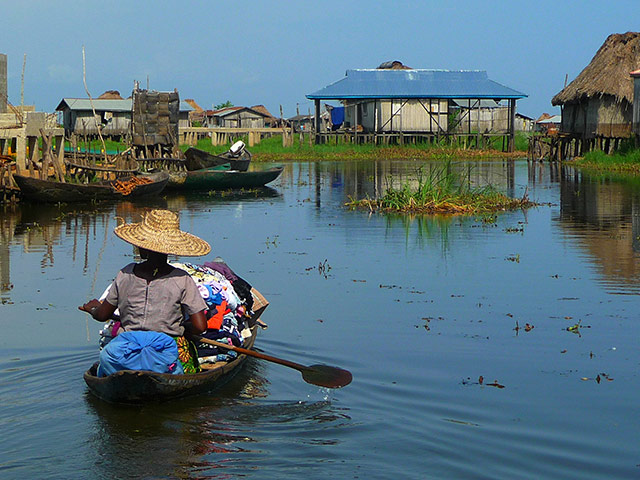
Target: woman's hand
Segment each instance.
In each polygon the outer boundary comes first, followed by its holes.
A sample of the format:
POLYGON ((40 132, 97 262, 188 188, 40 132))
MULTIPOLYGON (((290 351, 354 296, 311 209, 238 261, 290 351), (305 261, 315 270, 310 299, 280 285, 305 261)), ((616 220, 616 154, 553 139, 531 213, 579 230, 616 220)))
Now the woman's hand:
POLYGON ((101 302, 97 299, 93 299, 83 305, 78 307, 81 310, 90 313, 92 317, 96 320, 101 322, 105 322, 111 318, 117 307, 110 304, 106 301, 101 302))
POLYGON ((79 307, 78 306, 79 310, 91 313, 93 308, 99 308, 101 304, 100 300, 94 299, 93 299, 79 307))

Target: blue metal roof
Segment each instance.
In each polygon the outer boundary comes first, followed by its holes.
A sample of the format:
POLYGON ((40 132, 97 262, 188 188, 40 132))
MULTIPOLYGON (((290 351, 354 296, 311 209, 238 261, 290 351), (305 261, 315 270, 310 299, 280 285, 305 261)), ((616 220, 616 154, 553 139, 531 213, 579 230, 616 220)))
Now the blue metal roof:
POLYGON ((444 99, 467 98, 517 99, 527 97, 527 95, 489 79, 485 71, 417 70, 356 69, 358 70, 347 70, 345 77, 321 89, 305 96, 310 99, 334 100, 376 98, 386 99, 429 98, 440 98, 444 99))

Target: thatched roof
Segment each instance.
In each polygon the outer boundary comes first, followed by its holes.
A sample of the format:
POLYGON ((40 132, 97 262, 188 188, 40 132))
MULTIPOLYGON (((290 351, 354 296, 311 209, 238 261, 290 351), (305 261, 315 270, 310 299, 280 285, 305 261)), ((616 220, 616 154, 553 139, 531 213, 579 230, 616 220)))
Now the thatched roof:
POLYGON ((394 60, 395 61, 390 61, 384 62, 377 67, 377 69, 383 69, 404 70, 409 70, 412 68, 405 65, 400 61, 394 60))
POLYGON ((192 107, 195 111, 199 113, 204 111, 195 101, 194 99, 185 99, 184 101, 192 107))
POLYGON ((97 98, 100 99, 112 99, 121 100, 123 99, 120 94, 119 91, 115 90, 110 90, 106 91, 97 98))
POLYGON ((274 118, 264 105, 255 105, 249 108, 260 113, 267 117, 272 118, 274 118))
POLYGON ((560 92, 552 98, 552 105, 559 105, 572 102, 578 102, 586 98, 607 95, 614 96, 617 102, 627 101, 633 103, 633 80, 628 73, 640 68, 640 32, 628 32, 623 34, 613 34, 609 36, 590 62, 576 78, 560 92))

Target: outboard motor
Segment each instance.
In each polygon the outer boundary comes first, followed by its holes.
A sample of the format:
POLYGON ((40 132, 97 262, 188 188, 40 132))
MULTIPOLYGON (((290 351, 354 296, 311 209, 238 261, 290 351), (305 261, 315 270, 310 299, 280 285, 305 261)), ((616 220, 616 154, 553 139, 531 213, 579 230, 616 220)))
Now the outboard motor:
POLYGON ((231 146, 229 151, 233 156, 237 157, 241 156, 245 148, 245 143, 241 141, 237 141, 231 146))

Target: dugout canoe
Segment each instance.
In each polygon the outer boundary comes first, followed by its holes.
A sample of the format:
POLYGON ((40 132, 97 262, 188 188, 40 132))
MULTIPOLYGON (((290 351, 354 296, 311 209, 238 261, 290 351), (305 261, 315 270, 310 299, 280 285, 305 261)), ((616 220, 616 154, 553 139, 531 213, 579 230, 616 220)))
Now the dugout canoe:
POLYGON ((250 152, 243 148, 239 155, 235 155, 230 151, 217 155, 192 147, 190 147, 185 152, 187 170, 192 171, 215 167, 228 164, 231 170, 247 171, 251 161, 252 156, 250 152))
MULTIPOLYGON (((91 393, 102 400, 113 404, 137 404, 162 401, 209 392, 220 387, 232 379, 246 359, 246 355, 240 354, 237 358, 229 362, 218 362, 198 373, 177 375, 135 370, 123 370, 104 377, 97 377, 97 371, 98 363, 93 364, 84 374, 84 379, 91 393)), ((256 338, 258 327, 254 324, 251 337, 245 340, 243 348, 252 349, 256 338)))
MULTIPOLYGON (((66 203, 71 202, 106 200, 117 200, 135 198, 145 196, 157 195, 163 191, 169 180, 169 175, 166 171, 157 173, 134 175, 138 177, 148 179, 152 182, 134 186, 131 192, 126 195, 115 189, 114 182, 107 181, 94 183, 74 183, 70 182, 64 183, 50 179, 44 180, 37 178, 14 174, 14 178, 24 198, 31 201, 55 203, 60 202, 66 203)), ((127 181, 134 177, 119 180, 127 181)))
POLYGON ((167 186, 168 189, 177 189, 197 191, 200 190, 224 190, 256 188, 262 187, 272 182, 278 178, 284 169, 284 166, 275 166, 263 169, 250 170, 245 172, 231 169, 228 165, 221 166, 191 171, 187 171, 185 181, 179 184, 170 182, 167 186))
MULTIPOLYGON (((209 365, 199 373, 178 375, 136 370, 123 370, 104 377, 97 377, 98 362, 94 364, 84 373, 83 377, 91 393, 100 399, 109 403, 120 404, 139 404, 162 401, 209 392, 220 387, 232 379, 246 360, 247 355, 241 354, 229 362, 219 362, 209 365)), ((266 328, 259 318, 270 303, 254 288, 252 292, 254 299, 254 313, 249 321, 251 328, 251 336, 245 339, 243 348, 252 349, 254 345, 259 327, 266 328)))

